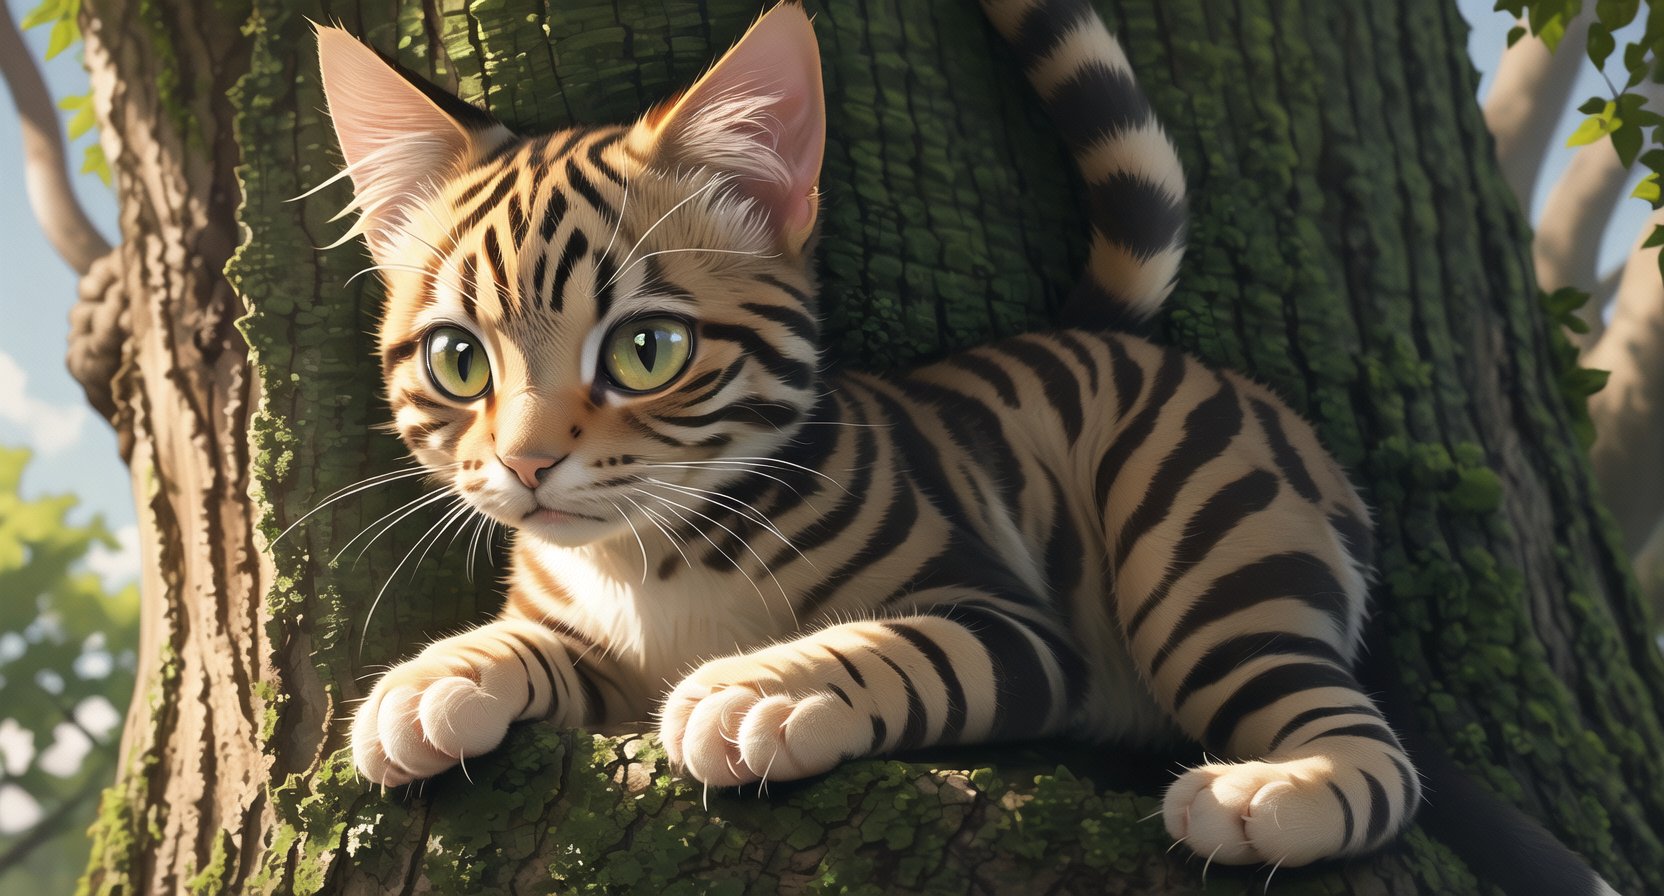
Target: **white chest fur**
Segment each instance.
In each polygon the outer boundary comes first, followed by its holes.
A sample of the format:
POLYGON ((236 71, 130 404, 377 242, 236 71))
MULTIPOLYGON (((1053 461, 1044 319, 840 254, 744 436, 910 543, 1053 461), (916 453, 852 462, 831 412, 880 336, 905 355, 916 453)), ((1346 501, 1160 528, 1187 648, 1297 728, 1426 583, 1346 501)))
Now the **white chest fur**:
POLYGON ((750 650, 795 634, 798 628, 786 595, 790 590, 765 573, 751 581, 732 570, 714 570, 676 556, 673 574, 661 579, 658 559, 650 556, 644 576, 641 556, 632 541, 629 553, 594 547, 573 548, 539 545, 534 550, 537 563, 565 589, 570 600, 559 612, 559 618, 606 648, 608 659, 639 677, 652 697, 661 695, 703 660, 750 650))

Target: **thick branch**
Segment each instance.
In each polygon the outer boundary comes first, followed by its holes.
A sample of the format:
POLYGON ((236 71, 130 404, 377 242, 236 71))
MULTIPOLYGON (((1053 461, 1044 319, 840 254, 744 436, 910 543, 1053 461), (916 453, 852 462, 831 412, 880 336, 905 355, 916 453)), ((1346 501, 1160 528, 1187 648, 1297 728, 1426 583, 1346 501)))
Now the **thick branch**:
MULTIPOLYGON (((1608 503, 1623 530, 1625 548, 1633 557, 1653 531, 1664 503, 1664 397, 1664 281, 1658 268, 1659 248, 1638 249, 1629 257, 1618 291, 1611 323, 1597 345, 1584 356, 1584 366, 1612 371, 1606 387, 1591 397, 1589 408, 1597 436, 1591 452, 1594 471, 1608 503)), ((1643 230, 1643 236, 1664 222, 1664 211, 1652 214, 1643 230)))
POLYGON ((85 275, 95 260, 109 252, 111 247, 86 216, 71 187, 65 161, 65 149, 55 109, 40 72, 26 46, 8 7, 0 19, 0 68, 19 113, 23 133, 25 182, 32 210, 55 251, 79 274, 85 275))
POLYGON ((1523 209, 1529 214, 1541 168, 1571 93, 1575 72, 1584 57, 1575 50, 1585 42, 1588 20, 1580 15, 1568 27, 1562 43, 1569 48, 1553 54, 1536 35, 1526 35, 1503 52, 1483 108, 1486 125, 1495 139, 1497 156, 1506 181, 1523 209))

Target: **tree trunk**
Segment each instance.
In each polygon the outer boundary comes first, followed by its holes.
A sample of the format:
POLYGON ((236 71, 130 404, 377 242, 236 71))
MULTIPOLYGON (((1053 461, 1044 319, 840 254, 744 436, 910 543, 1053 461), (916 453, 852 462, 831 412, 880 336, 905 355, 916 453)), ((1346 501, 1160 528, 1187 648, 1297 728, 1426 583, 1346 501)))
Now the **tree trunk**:
MULTIPOLYGON (((494 568, 469 570, 461 549, 423 561, 419 537, 439 516, 419 511, 382 536, 375 521, 425 492, 399 482, 329 504, 277 539, 336 489, 408 464, 387 423, 369 336, 380 296, 358 243, 320 252, 340 234, 344 185, 290 202, 337 170, 305 16, 342 25, 525 131, 628 118, 689 81, 757 15, 758 0, 577 0, 534 7, 508 0, 377 5, 85 0, 82 17, 107 148, 120 186, 124 243, 90 293, 123 309, 113 394, 146 534, 142 676, 124 739, 124 774, 105 798, 85 885, 93 892, 503 892, 757 892, 855 889, 1162 893, 1200 891, 1204 867, 1170 846, 1152 812, 1175 761, 1066 746, 956 750, 853 763, 825 778, 756 794, 710 793, 670 775, 655 740, 518 726, 502 749, 419 787, 383 793, 355 779, 342 748, 354 701, 381 665, 495 609, 494 568)), ((1575 437, 1584 402, 1565 339, 1538 301, 1524 225, 1498 172, 1477 106, 1464 25, 1449 0, 1366 3, 1275 0, 1107 0, 1103 5, 1188 163, 1194 206, 1190 259, 1160 337, 1268 382, 1311 418, 1375 506, 1382 553, 1371 654, 1415 697, 1420 727, 1495 791, 1543 821, 1623 892, 1664 892, 1664 670, 1575 437)), ((890 368, 1047 323, 1083 261, 1086 230, 1066 155, 994 32, 960 0, 818 5, 830 100, 821 271, 834 362, 890 368)), ((1453 853, 1418 829, 1377 857, 1275 874, 1281 892, 1486 892, 1453 853)), ((1267 873, 1213 868, 1211 891, 1257 890, 1267 873)))

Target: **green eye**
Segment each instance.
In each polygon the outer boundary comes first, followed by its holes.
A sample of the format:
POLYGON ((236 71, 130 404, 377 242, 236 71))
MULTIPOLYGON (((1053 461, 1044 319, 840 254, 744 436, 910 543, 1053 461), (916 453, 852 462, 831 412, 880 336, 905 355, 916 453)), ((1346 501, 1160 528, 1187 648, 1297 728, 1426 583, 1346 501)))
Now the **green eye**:
POLYGON ((691 357, 692 340, 689 325, 682 320, 670 317, 650 317, 627 321, 615 328, 607 337, 604 348, 605 372, 619 388, 634 392, 650 392, 665 386, 685 369, 691 357))
POLYGON ((425 341, 428 373, 433 384, 449 398, 459 401, 468 401, 478 398, 488 390, 491 378, 489 363, 478 339, 466 330, 452 326, 438 326, 429 332, 425 341))

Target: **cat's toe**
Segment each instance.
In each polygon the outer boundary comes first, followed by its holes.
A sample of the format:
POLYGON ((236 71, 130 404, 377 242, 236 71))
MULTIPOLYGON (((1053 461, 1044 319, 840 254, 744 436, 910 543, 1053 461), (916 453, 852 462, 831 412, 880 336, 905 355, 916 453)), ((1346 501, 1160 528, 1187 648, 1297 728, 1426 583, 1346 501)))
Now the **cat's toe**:
POLYGON ((818 694, 799 700, 781 696, 767 697, 757 703, 745 716, 739 731, 739 750, 746 765, 756 771, 762 780, 793 780, 828 771, 850 756, 858 754, 865 745, 860 742, 862 727, 853 719, 847 706, 829 695, 818 694))
POLYGON ((1164 798, 1163 814, 1168 832, 1200 857, 1223 864, 1275 863, 1285 867, 1302 865, 1341 853, 1346 841, 1347 820, 1329 782, 1330 771, 1314 759, 1282 762, 1246 762, 1235 764, 1209 764, 1187 772, 1171 785, 1164 798))
POLYGON ((761 697, 755 690, 741 685, 715 689, 698 701, 686 715, 685 727, 680 731, 661 731, 667 742, 674 741, 679 744, 680 761, 692 776, 705 784, 717 786, 734 786, 759 780, 761 776, 744 762, 739 746, 739 733, 744 717, 761 697))
POLYGON ((433 682, 423 689, 417 712, 420 727, 429 745, 440 754, 460 760, 480 755, 495 749, 505 736, 511 716, 504 703, 473 679, 459 676, 450 676, 433 682))

